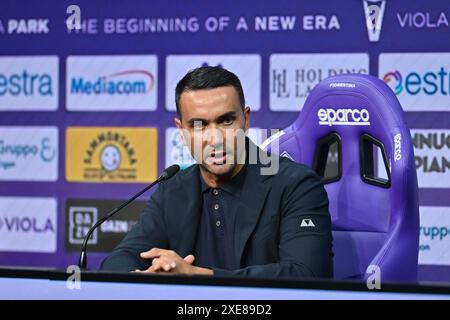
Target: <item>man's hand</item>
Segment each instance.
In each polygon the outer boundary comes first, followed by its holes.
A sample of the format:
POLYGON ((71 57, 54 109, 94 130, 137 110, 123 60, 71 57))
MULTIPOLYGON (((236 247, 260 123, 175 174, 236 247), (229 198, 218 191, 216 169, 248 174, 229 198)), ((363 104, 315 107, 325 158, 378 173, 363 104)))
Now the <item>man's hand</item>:
POLYGON ((205 268, 197 267, 192 265, 195 259, 194 255, 187 255, 184 259, 180 257, 177 253, 171 250, 162 249, 154 248, 148 251, 140 253, 141 258, 146 259, 152 259, 152 265, 146 270, 136 270, 136 272, 163 273, 161 272, 176 274, 209 275, 213 275, 213 271, 209 269, 205 268))

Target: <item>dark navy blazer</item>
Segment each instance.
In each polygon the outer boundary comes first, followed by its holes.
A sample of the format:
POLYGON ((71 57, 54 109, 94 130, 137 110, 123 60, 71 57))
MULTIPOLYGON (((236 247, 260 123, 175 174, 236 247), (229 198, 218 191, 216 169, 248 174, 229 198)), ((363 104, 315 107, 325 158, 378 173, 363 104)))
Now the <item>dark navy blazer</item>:
MULTIPOLYGON (((264 175, 260 173, 269 155, 250 142, 250 147, 261 152, 267 158, 257 157, 256 163, 247 165, 242 193, 235 222, 233 237, 235 261, 239 262, 239 268, 235 270, 213 269, 216 276, 224 276, 228 275, 266 278, 303 277, 333 277, 333 265, 331 220, 328 208, 328 198, 323 185, 313 170, 283 157, 276 156, 279 161, 279 171, 264 175)), ((202 199, 199 166, 195 164, 180 172, 171 179, 161 183, 150 199, 138 222, 115 249, 102 263, 103 270, 128 272, 137 269, 147 269, 151 263, 140 258, 139 253, 155 247, 173 250, 183 257, 194 252, 197 232, 201 215, 202 199)))

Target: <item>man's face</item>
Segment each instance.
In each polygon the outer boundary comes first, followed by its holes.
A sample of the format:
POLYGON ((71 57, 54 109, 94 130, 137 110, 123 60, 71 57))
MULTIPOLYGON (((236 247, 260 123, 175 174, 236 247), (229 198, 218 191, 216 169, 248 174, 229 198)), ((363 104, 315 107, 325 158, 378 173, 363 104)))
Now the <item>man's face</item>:
POLYGON ((246 147, 241 145, 245 140, 240 135, 246 132, 249 126, 250 109, 248 107, 243 111, 235 88, 231 86, 226 86, 212 89, 186 91, 181 94, 180 101, 180 107, 181 119, 175 119, 176 126, 182 130, 182 135, 193 156, 204 170, 217 176, 224 176, 232 173, 236 166, 238 161, 240 164, 246 147))

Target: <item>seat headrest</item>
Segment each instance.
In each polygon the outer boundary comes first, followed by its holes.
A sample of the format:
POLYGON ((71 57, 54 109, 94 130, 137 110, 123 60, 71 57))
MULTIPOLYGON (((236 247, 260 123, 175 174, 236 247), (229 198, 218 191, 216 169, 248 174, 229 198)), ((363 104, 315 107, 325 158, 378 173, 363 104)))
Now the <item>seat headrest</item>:
POLYGON ((301 127, 303 132, 312 132, 316 139, 324 136, 330 132, 336 132, 343 136, 369 134, 380 140, 391 150, 394 143, 393 138, 398 132, 404 136, 409 136, 409 130, 401 107, 395 95, 384 82, 373 76, 356 74, 350 74, 330 77, 322 81, 311 91, 299 116, 292 126, 294 131, 301 127))

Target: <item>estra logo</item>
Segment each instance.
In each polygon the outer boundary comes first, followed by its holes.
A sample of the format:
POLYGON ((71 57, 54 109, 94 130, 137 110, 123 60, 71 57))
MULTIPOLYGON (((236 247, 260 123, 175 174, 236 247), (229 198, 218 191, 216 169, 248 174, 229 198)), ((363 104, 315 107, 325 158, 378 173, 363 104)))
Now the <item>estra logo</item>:
POLYGON ((343 108, 339 109, 326 108, 322 108, 318 110, 317 114, 319 121, 319 125, 323 125, 332 126, 336 125, 347 126, 370 126, 370 115, 368 110, 363 108, 361 109, 353 108, 355 109, 347 109, 343 108))
POLYGON ((382 53, 379 58, 379 76, 393 91, 397 96, 402 106, 405 111, 450 111, 450 53, 382 53))
POLYGON ((0 58, 0 111, 53 111, 57 109, 58 105, 58 76, 59 60, 57 56, 4 56, 0 58))
POLYGON ((450 95, 450 72, 446 70, 442 65, 440 68, 423 73, 414 72, 414 71, 407 73, 404 77, 398 70, 387 72, 383 77, 383 81, 389 85, 396 95, 399 95, 404 92, 410 95, 417 95, 422 93, 426 95, 434 95, 438 94, 445 95, 450 95))

